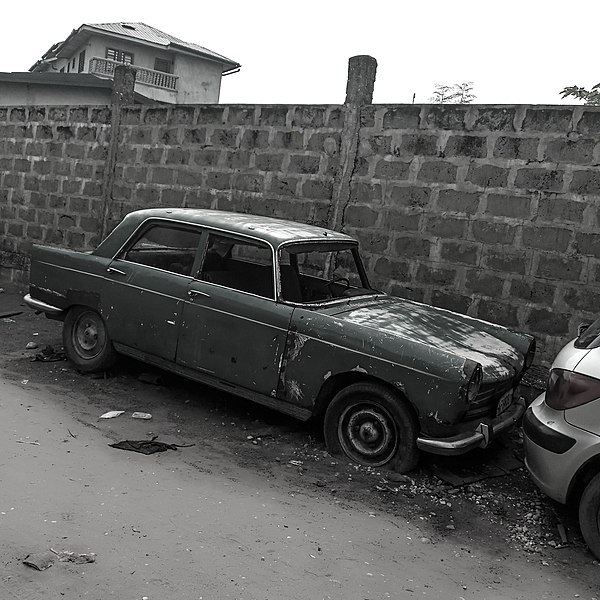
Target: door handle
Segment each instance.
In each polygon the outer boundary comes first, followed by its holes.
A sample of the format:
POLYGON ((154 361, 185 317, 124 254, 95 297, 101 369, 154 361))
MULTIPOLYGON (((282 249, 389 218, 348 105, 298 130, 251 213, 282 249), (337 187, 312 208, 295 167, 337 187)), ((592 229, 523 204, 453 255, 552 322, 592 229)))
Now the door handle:
POLYGON ((210 298, 209 294, 198 290, 190 289, 192 290, 188 290, 188 294, 192 299, 196 296, 200 296, 210 298))
POLYGON ((119 275, 126 276, 127 274, 123 271, 120 270, 113 267, 108 267, 106 271, 108 272, 106 273, 114 273, 119 275))

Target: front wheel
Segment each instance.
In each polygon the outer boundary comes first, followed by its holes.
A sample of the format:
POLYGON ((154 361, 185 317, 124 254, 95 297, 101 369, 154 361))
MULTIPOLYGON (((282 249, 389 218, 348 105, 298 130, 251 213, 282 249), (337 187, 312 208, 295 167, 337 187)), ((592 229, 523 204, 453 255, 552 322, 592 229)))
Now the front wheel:
POLYGON ((600 472, 587 485, 582 495, 579 506, 579 522, 581 531, 585 541, 592 553, 596 558, 600 559, 600 472))
POLYGON ((109 338, 105 324, 101 316, 95 311, 86 307, 78 306, 70 309, 65 319, 63 330, 63 342, 66 353, 69 359, 81 372, 95 372, 107 370, 115 362, 116 354, 109 338))
POLYGON ((416 441, 418 433, 418 425, 416 417, 404 399, 384 386, 375 383, 365 382, 353 384, 341 390, 334 398, 327 409, 324 422, 324 431, 327 448, 331 454, 344 454, 353 461, 364 466, 389 468, 402 473, 407 472, 416 467, 419 457, 416 441))

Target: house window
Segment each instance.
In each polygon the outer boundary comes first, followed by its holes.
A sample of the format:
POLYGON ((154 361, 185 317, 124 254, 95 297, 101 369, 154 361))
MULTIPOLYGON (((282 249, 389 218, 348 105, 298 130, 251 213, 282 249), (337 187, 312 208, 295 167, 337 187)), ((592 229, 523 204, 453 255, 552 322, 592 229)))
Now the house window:
POLYGON ((75 68, 75 63, 76 59, 74 58, 73 57, 71 64, 71 69, 74 70, 75 68))
POLYGON ((129 65, 133 64, 134 57, 132 53, 116 49, 108 48, 106 50, 106 58, 114 61, 129 65))
POLYGON ((172 73, 173 65, 171 61, 165 59, 159 58, 155 58, 154 70, 166 73, 172 73))
POLYGON ((78 61, 78 71, 80 74, 83 70, 84 72, 85 62, 85 50, 84 50, 79 54, 78 61))

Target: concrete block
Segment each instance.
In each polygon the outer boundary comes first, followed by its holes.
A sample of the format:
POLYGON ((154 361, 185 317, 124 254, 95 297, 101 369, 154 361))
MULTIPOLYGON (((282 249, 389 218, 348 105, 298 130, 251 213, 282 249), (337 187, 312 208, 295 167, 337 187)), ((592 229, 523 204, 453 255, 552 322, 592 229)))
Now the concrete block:
POLYGON ((531 280, 526 280, 518 278, 511 281, 510 290, 510 296, 524 300, 529 303, 533 303, 548 306, 553 306, 557 287, 556 283, 541 279, 535 278, 531 280))
POLYGON ((262 126, 277 127, 282 127, 286 125, 286 119, 288 111, 288 106, 262 106, 259 113, 258 124, 262 126))
POLYGON ((429 258, 432 244, 428 239, 416 236, 399 236, 393 243, 393 247, 397 256, 401 258, 413 258, 417 257, 422 258, 429 258))
POLYGON ((293 127, 310 128, 319 128, 324 126, 325 122, 325 109, 319 107, 301 106, 295 108, 293 115, 291 126, 293 127))
POLYGON ((482 299, 479 304, 477 314, 478 318, 495 323, 509 327, 517 328, 519 324, 517 313, 517 307, 507 303, 486 299, 482 299))
POLYGON ((488 164, 482 165, 471 165, 466 176, 466 180, 484 188, 493 187, 506 187, 508 179, 508 169, 488 164))
POLYGON ((440 151, 439 144, 439 138, 437 135, 417 134, 403 134, 400 147, 398 151, 400 155, 415 156, 438 156, 440 151))
POLYGON ((441 244, 441 250, 440 254, 442 259, 451 263, 456 263, 474 265, 478 264, 480 256, 480 245, 474 242, 458 241, 443 241, 441 244))
POLYGON ((494 146, 493 155, 495 158, 514 159, 529 161, 533 161, 537 160, 537 154, 540 138, 508 137, 499 137, 496 141, 494 146))
POLYGON ((600 171, 594 170, 577 170, 573 172, 573 177, 569 187, 570 191, 577 194, 588 195, 600 195, 600 171))
POLYGON ((467 214, 473 214, 477 212, 480 200, 480 193, 472 193, 448 189, 450 190, 440 190, 438 198, 437 207, 439 210, 453 212, 457 212, 467 214))
POLYGON ((383 129, 419 129, 421 108, 417 106, 406 105, 402 105, 397 107, 388 107, 383 116, 383 129))
POLYGON ((427 161, 422 164, 418 174, 418 180, 433 183, 453 183, 456 181, 457 167, 452 163, 444 161, 427 161))
POLYGON ((569 331, 569 315, 560 314, 553 310, 532 308, 529 315, 527 322, 529 330, 535 333, 539 333, 549 335, 566 335, 569 331))
POLYGON ((469 220, 428 215, 426 217, 425 231, 436 237, 451 239, 462 239, 466 236, 466 232, 469 220))
POLYGON ((539 168, 524 168, 518 170, 515 182, 515 186, 522 189, 546 191, 561 191, 563 186, 563 179, 564 171, 558 170, 539 168))
POLYGON ((345 219, 344 224, 351 227, 364 228, 373 227, 377 222, 379 215, 378 211, 372 209, 366 206, 349 205, 346 209, 345 214, 345 219))
POLYGON ((488 244, 502 244, 509 245, 514 243, 515 238, 517 231, 517 226, 513 224, 494 221, 473 221, 471 226, 473 238, 478 241, 488 244))
POLYGON ((563 162, 577 164, 591 164, 593 161, 593 153, 596 143, 596 139, 584 138, 575 141, 560 139, 548 141, 544 155, 544 160, 552 162, 563 162))
POLYGON ((444 155, 447 157, 452 157, 456 156, 461 157, 478 158, 482 158, 486 156, 487 152, 486 138, 482 136, 464 135, 452 135, 448 140, 444 150, 444 155))
POLYGON ((572 109, 549 108, 545 109, 530 108, 527 111, 521 128, 525 131, 564 132, 569 131, 571 125, 572 109))
POLYGON ((489 194, 487 198, 487 203, 485 212, 492 215, 512 218, 523 219, 529 218, 531 213, 531 196, 517 196, 498 194, 489 194))
POLYGON ((392 180, 407 180, 409 173, 410 163, 397 160, 380 159, 376 162, 374 177, 376 178, 392 180))
POLYGON ((244 131, 241 142, 240 147, 247 149, 269 149, 269 132, 266 130, 261 130, 252 129, 244 131))
POLYGON ((273 143, 274 147, 278 148, 282 148, 290 150, 299 150, 304 148, 303 136, 303 132, 299 131, 277 131, 273 143))
POLYGON ((436 105, 426 108, 425 125, 428 129, 463 130, 465 126, 464 124, 465 118, 468 108, 463 106, 455 105, 436 105))
POLYGON ((587 256, 593 256, 600 259, 600 237, 597 232, 591 233, 578 232, 575 233, 575 247, 578 253, 587 256))
POLYGON ((165 125, 168 121, 168 108, 146 108, 143 114, 142 122, 146 124, 153 125, 165 125))
POLYGON ((302 197, 307 198, 312 198, 322 200, 331 200, 333 191, 333 182, 330 180, 322 180, 308 179, 303 182, 302 187, 302 197))
POLYGON ((556 227, 542 227, 534 225, 523 225, 522 240, 523 246, 543 250, 551 250, 559 252, 565 252, 573 236, 572 230, 556 227))
POLYGON ((427 207, 430 201, 431 189, 427 187, 418 187, 393 185, 392 187, 388 186, 390 202, 394 206, 418 209, 423 209, 427 207))
POLYGON ((500 298, 502 294, 505 277, 477 269, 473 269, 466 272, 465 287, 466 291, 471 293, 494 298, 500 298))
POLYGON ((551 195, 546 195, 538 200, 538 219, 552 222, 561 221, 567 223, 583 223, 584 212, 589 203, 583 201, 571 200, 553 194, 551 195))
POLYGON ((309 174, 316 174, 319 172, 320 162, 320 157, 312 155, 291 155, 288 170, 290 173, 309 174))
POLYGON ((210 124, 217 125, 225 123, 224 108, 221 106, 201 105, 197 107, 197 124, 201 125, 204 124, 210 124))
POLYGON ((168 148, 167 152, 165 162, 170 165, 188 165, 190 161, 190 150, 178 147, 168 148))
POLYGON ((374 272, 380 277, 386 280, 392 279, 403 280, 407 280, 409 273, 409 268, 408 263, 402 261, 389 259, 384 257, 381 257, 376 260, 374 267, 374 272))
POLYGON ((418 265, 416 276, 416 282, 424 284, 428 284, 436 286, 440 286, 446 288, 453 288, 457 279, 458 272, 456 268, 445 266, 430 266, 430 265, 422 263, 418 265))
POLYGON ((205 127, 195 127, 184 129, 183 139, 183 143, 186 145, 205 144, 207 137, 207 131, 205 127))
POLYGON ((505 248, 498 248, 490 247, 484 249, 482 265, 490 269, 498 271, 522 275, 526 274, 529 268, 530 258, 528 252, 521 250, 514 250, 505 248))
POLYGON ((460 293, 443 291, 434 289, 431 296, 431 304, 437 307, 463 314, 467 314, 468 311, 473 302, 473 298, 459 294, 460 293))
POLYGON ((230 148, 238 148, 238 139, 239 129, 215 129, 210 136, 210 140, 213 145, 218 146, 222 146, 230 148))
POLYGON ((295 196, 299 179, 293 177, 274 175, 271 181, 269 191, 276 194, 286 196, 295 196))
POLYGON ((473 128, 478 131, 514 131, 515 108, 511 107, 502 108, 490 107, 479 107, 478 109, 473 128))
POLYGON ((195 106, 175 106, 172 110, 170 116, 170 123, 176 125, 193 125, 195 118, 195 106))
POLYGON ((540 255, 536 273, 537 276, 549 279, 568 281, 579 281, 583 268, 583 261, 578 257, 570 257, 564 258, 560 256, 546 255, 540 255))

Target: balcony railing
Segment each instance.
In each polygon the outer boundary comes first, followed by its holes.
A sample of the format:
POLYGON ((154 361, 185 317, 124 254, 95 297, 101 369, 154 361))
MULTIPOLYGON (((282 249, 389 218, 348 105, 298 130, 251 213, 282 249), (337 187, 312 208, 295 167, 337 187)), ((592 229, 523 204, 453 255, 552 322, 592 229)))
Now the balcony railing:
MULTIPOLYGON (((177 76, 167 73, 144 68, 132 65, 136 71, 136 82, 164 89, 173 90, 177 90, 177 76)), ((123 64, 116 61, 95 57, 90 60, 89 72, 95 74, 110 77, 114 76, 115 67, 123 64)))

